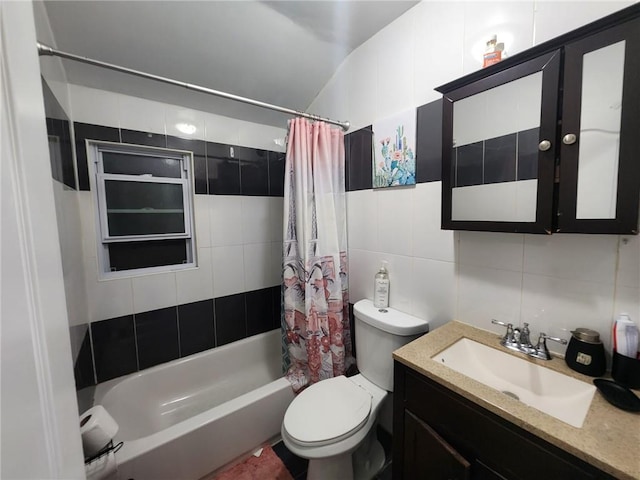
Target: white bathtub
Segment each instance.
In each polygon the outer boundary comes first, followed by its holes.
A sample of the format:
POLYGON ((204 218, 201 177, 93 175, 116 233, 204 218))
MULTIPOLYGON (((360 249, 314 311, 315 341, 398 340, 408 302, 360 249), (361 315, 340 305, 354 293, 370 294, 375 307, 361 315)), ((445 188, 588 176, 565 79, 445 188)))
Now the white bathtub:
POLYGON ((95 403, 103 405, 120 426, 115 441, 124 441, 122 449, 116 454, 119 480, 197 480, 279 434, 285 411, 294 396, 288 381, 282 377, 280 331, 272 331, 149 369, 101 384, 96 388, 95 403))

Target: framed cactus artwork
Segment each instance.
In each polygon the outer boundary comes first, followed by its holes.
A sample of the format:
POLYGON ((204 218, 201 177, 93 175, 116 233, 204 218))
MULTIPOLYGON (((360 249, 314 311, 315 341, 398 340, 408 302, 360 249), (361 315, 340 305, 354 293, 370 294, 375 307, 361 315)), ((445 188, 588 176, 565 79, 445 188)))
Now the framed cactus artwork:
POLYGON ((380 188, 398 186, 416 185, 416 160, 415 156, 416 136, 416 112, 414 108, 384 119, 373 124, 373 134, 374 150, 372 171, 373 175, 373 188, 380 188))

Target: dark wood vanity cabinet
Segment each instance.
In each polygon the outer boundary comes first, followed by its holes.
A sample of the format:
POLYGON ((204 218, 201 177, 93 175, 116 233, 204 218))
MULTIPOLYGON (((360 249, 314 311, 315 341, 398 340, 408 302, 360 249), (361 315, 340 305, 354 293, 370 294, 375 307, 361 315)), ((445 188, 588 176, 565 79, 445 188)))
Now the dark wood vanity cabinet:
POLYGON ((571 480, 610 479, 614 478, 572 455, 494 414, 434 381, 395 361, 394 369, 393 480, 451 480, 528 480, 553 479, 571 480))
POLYGON ((536 233, 598 233, 637 234, 640 191, 640 82, 640 3, 628 8, 438 88, 443 95, 442 229, 536 233))

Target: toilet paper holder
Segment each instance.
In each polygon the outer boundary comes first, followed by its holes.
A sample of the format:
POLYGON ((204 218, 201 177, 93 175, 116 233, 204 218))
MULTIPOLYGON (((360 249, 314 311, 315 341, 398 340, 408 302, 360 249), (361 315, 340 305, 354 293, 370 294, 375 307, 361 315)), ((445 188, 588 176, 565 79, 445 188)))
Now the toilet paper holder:
POLYGON ((87 465, 99 459, 104 456, 108 455, 112 452, 116 453, 118 451, 122 448, 124 442, 120 442, 114 445, 111 440, 104 448, 95 454, 89 457, 85 457, 84 461, 85 465, 87 465))

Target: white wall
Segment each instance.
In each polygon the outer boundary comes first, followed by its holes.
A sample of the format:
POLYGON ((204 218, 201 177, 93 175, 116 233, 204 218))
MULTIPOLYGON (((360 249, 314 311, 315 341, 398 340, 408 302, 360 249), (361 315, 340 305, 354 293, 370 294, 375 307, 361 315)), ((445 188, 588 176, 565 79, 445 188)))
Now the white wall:
MULTIPOLYGON (((550 236, 440 231, 440 182, 417 185, 413 188, 351 192, 347 193, 348 213, 351 299, 372 298, 373 276, 383 258, 390 261, 391 305, 401 310, 429 318, 433 327, 454 318, 490 330, 492 318, 515 323, 530 322, 534 334, 541 331, 569 338, 568 330, 581 326, 596 328, 608 345, 612 318, 620 311, 627 310, 636 321, 640 320, 640 241, 635 236, 554 235, 550 236)), ((479 41, 481 45, 491 34, 497 33, 500 40, 511 33, 513 40, 507 49, 514 54, 627 6, 634 2, 428 2, 417 5, 351 54, 308 109, 318 114, 351 120, 355 130, 390 115, 441 98, 433 88, 480 68, 470 52, 479 41)), ((551 349, 563 351, 550 341, 551 349)))
MULTIPOLYGON (((90 322, 274 286, 280 284, 281 266, 283 198, 274 197, 209 195, 194 195, 194 206, 198 267, 193 269, 107 280, 98 278, 94 191, 78 191, 82 231, 82 255, 76 255, 72 262, 82 262, 85 274, 89 316, 82 322, 90 322)), ((286 135, 286 129, 272 127, 124 95, 70 84, 69 91, 73 121, 184 137, 174 126, 179 122, 188 122, 197 126, 196 133, 188 138, 279 151, 283 149, 273 141, 286 135)))
POLYGON ((1 133, 2 253, 1 347, 1 420, 0 477, 13 479, 84 478, 84 474, 75 393, 61 260, 55 214, 39 66, 35 47, 36 35, 31 2, 1 2, 0 7, 0 47, 2 112, 1 133))

